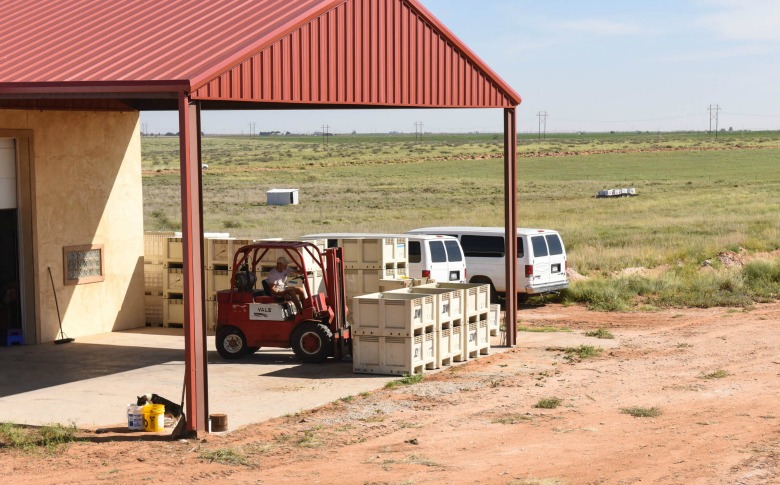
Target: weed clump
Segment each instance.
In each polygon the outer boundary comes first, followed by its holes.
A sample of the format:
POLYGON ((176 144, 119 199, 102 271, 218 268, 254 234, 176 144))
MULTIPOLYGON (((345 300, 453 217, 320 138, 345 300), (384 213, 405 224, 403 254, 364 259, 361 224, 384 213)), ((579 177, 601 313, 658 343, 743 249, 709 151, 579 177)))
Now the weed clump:
POLYGON ((601 339, 614 339, 613 334, 607 330, 603 328, 599 328, 598 330, 585 332, 585 335, 589 337, 593 337, 601 339))
POLYGON ((546 409, 554 409, 558 407, 562 402, 562 400, 556 397, 552 397, 550 398, 544 398, 539 400, 534 406, 535 408, 546 409))
POLYGON ((578 360, 582 360, 599 356, 603 351, 602 347, 597 347, 586 345, 581 345, 578 347, 569 347, 564 349, 566 356, 565 358, 570 361, 578 360))
POLYGON ((406 374, 400 379, 388 382, 384 387, 389 389, 397 387, 412 385, 423 381, 424 377, 423 374, 410 375, 406 374))
POLYGON ((701 377, 702 379, 706 379, 708 380, 724 378, 730 375, 728 372, 722 369, 719 369, 715 371, 710 373, 702 374, 701 377))
POLYGON ((229 448, 218 448, 220 449, 202 451, 199 455, 199 459, 210 462, 214 462, 226 465, 241 465, 248 466, 249 464, 247 458, 239 451, 229 448))
POLYGON ((56 423, 37 427, 23 426, 10 423, 0 423, 0 447, 7 447, 20 450, 31 451, 42 449, 51 452, 56 451, 61 446, 73 442, 81 440, 77 435, 77 429, 74 422, 68 425, 64 425, 56 423))
POLYGON ((634 417, 657 417, 663 414, 661 409, 657 407, 646 408, 642 407, 631 407, 629 408, 621 408, 621 413, 630 415, 634 417))

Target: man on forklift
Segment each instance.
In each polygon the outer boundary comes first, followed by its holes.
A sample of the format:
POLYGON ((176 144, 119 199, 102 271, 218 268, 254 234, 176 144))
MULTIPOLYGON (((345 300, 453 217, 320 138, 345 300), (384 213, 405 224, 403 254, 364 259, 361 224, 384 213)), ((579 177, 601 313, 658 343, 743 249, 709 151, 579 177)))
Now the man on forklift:
POLYGON ((272 295, 281 298, 293 301, 299 313, 302 311, 302 303, 306 298, 304 291, 301 288, 293 286, 287 286, 289 274, 298 275, 300 274, 288 266, 289 262, 283 255, 277 259, 276 266, 270 270, 266 279, 272 295))

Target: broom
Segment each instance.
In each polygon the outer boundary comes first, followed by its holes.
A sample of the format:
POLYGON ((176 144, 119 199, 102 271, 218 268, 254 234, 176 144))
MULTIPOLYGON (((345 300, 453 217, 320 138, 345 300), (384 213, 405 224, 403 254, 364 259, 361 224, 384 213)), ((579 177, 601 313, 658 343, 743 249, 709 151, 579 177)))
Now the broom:
POLYGON ((47 267, 50 278, 51 283, 55 301, 55 305, 57 312, 58 319, 61 338, 54 341, 55 344, 61 344, 73 342, 76 339, 67 337, 62 328, 62 325, 59 308, 52 273, 50 267, 47 267))

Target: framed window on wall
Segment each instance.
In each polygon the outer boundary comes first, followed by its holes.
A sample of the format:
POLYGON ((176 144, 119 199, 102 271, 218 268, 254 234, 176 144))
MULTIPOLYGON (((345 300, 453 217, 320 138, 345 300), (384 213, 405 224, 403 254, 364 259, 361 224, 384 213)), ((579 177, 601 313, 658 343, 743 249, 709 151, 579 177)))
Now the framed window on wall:
POLYGON ((104 281, 105 277, 104 256, 104 248, 102 244, 87 245, 69 246, 63 248, 64 285, 74 285, 98 282, 104 281))

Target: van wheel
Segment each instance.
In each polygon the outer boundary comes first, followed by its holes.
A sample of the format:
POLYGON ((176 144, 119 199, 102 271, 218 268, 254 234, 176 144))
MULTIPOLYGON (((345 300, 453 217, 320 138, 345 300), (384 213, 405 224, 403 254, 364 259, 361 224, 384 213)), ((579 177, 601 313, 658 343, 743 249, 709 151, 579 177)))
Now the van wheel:
POLYGON ((501 302, 498 293, 495 288, 495 287, 490 279, 484 276, 476 276, 471 279, 469 283, 484 284, 488 284, 490 287, 490 300, 491 304, 500 304, 501 302))

